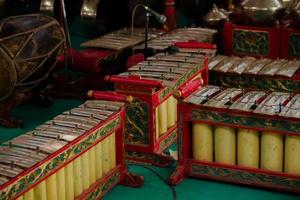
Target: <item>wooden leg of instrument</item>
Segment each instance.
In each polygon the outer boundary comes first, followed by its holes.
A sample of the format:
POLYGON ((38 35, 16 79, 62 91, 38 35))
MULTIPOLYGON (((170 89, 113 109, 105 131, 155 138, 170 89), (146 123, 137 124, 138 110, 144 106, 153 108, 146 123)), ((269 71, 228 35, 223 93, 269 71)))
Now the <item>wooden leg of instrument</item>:
POLYGON ((215 128, 215 162, 226 164, 235 165, 236 163, 236 134, 235 129, 227 127, 221 127, 219 126, 215 128))
POLYGON ((158 108, 158 114, 159 116, 158 115, 159 121, 159 134, 160 136, 164 135, 167 131, 167 105, 166 101, 162 103, 161 103, 159 107, 158 108))
POLYGON ((212 162, 213 160, 213 133, 212 126, 207 124, 199 123, 194 123, 193 126, 192 138, 192 142, 193 158, 197 160, 212 162))
POLYGON ((56 174, 57 178, 57 185, 58 193, 57 191, 58 195, 58 200, 66 200, 66 183, 65 176, 66 176, 65 172, 65 168, 61 168, 56 174))
POLYGON ((156 135, 156 140, 160 139, 159 138, 159 118, 158 111, 158 107, 156 107, 155 110, 155 129, 156 133, 155 137, 156 135))
POLYGON ((109 137, 105 138, 102 142, 103 152, 102 150, 103 155, 102 153, 103 159, 102 157, 103 161, 103 175, 106 175, 107 172, 109 172, 109 156, 110 158, 109 151, 109 137))
POLYGON ((26 192, 23 196, 23 199, 26 200, 35 200, 34 195, 34 191, 35 190, 31 189, 30 190, 26 192))
POLYGON ((89 163, 89 156, 88 152, 84 152, 86 153, 82 154, 82 163, 83 179, 83 190, 86 190, 90 185, 90 178, 89 163))
POLYGON ((47 182, 43 181, 37 185, 34 189, 34 198, 38 200, 40 199, 47 200, 47 196, 46 183, 47 182))
POLYGON ((286 136, 285 143, 285 157, 284 164, 285 162, 284 168, 285 172, 293 174, 300 175, 300 136, 286 136))
POLYGON ((81 157, 79 157, 75 159, 73 165, 74 169, 73 167, 74 177, 74 193, 75 197, 76 197, 82 193, 83 191, 83 177, 82 172, 83 174, 82 170, 81 157))
POLYGON ((111 160, 110 158, 111 163, 110 166, 111 166, 110 168, 112 169, 116 167, 116 140, 115 142, 116 138, 115 136, 116 136, 115 132, 113 132, 110 137, 110 144, 111 160))
POLYGON ((46 184, 47 198, 48 200, 57 199, 58 199, 57 190, 57 179, 56 174, 52 174, 51 176, 46 179, 46 184))
POLYGON ((270 133, 266 132, 262 132, 261 141, 261 168, 264 169, 274 171, 282 172, 283 166, 283 136, 278 134, 270 133))
POLYGON ((89 159, 90 163, 89 163, 90 179, 90 183, 92 184, 96 182, 96 158, 95 147, 94 147, 90 149, 89 152, 89 159))
POLYGON ((259 147, 260 141, 259 132, 257 131, 246 129, 239 129, 238 132, 238 144, 237 142, 238 148, 237 154, 238 156, 238 165, 241 166, 257 168, 259 167, 259 147))
POLYGON ((74 161, 70 163, 65 167, 65 178, 66 186, 65 184, 66 190, 66 198, 67 200, 71 200, 74 199, 75 196, 74 191, 74 174, 73 165, 74 161))
POLYGON ((99 142, 96 146, 96 176, 97 180, 101 178, 103 173, 103 163, 102 160, 103 162, 102 158, 103 160, 102 142, 99 142))

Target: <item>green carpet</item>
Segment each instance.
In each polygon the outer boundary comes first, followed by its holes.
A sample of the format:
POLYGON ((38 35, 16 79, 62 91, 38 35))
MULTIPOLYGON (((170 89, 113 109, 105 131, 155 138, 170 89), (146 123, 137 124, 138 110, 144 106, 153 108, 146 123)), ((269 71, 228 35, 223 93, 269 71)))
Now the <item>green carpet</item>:
MULTIPOLYGON (((263 200, 269 199, 272 200, 300 200, 299 196, 286 193, 281 193, 248 187, 246 187, 230 184, 189 178, 184 180, 181 184, 175 187, 177 194, 177 200, 205 200, 226 199, 263 200)), ((14 110, 13 115, 15 117, 24 120, 25 126, 21 129, 7 129, 0 126, 0 141, 5 141, 30 130, 64 111, 76 106, 80 104, 83 101, 68 99, 55 99, 53 106, 46 108, 34 105, 32 103, 28 103, 19 107, 14 110)), ((172 190, 165 184, 157 176, 147 169, 139 166, 130 166, 129 170, 145 177, 145 184, 140 188, 130 188, 122 186, 118 186, 105 196, 104 200, 113 200, 117 199, 128 200, 141 200, 139 199, 148 200, 158 199, 167 200, 173 200, 172 190)), ((167 178, 172 172, 175 166, 168 168, 164 168, 150 167, 159 173, 162 177, 167 178)))

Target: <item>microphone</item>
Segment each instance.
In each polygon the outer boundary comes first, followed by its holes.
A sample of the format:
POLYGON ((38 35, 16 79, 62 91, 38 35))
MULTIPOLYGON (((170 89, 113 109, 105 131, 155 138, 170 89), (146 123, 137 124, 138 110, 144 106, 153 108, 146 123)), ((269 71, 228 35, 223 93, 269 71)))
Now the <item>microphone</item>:
POLYGON ((166 16, 160 14, 148 7, 149 6, 142 5, 142 6, 146 11, 154 16, 160 23, 164 24, 166 21, 166 16))

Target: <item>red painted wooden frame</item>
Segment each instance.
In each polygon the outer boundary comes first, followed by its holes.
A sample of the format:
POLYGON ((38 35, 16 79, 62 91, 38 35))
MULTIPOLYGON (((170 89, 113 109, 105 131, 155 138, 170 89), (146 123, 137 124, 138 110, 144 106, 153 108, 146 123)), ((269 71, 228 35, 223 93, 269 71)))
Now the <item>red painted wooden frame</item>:
MULTIPOLYGON (((89 199, 92 195, 96 198, 100 199, 116 185, 120 184, 128 186, 137 187, 141 186, 144 180, 142 176, 138 176, 129 172, 126 165, 125 160, 124 133, 125 107, 122 107, 120 111, 116 112, 108 118, 100 123, 59 150, 33 166, 27 169, 18 176, 12 179, 8 182, 0 186, 0 199, 6 200, 7 199, 14 199, 19 197, 31 189, 62 168, 66 166, 75 159, 83 154, 96 145, 101 142, 115 131, 116 137, 116 167, 112 169, 105 175, 98 180, 81 194, 74 199, 89 199), (41 175, 41 178, 30 182, 30 185, 25 185, 21 192, 5 190, 7 187, 13 185, 18 188, 19 181, 25 178, 27 180, 31 175, 35 177, 36 170, 41 172, 47 163, 55 162, 58 157, 67 159, 62 164, 52 165, 56 167, 41 175), (85 139, 94 134, 96 130, 104 129, 106 128, 110 129, 103 137, 99 138, 92 144, 82 148, 80 152, 73 155, 69 159, 62 157, 62 154, 72 149, 72 147, 79 145, 84 142, 85 139), (113 123, 118 123, 110 128, 109 128, 113 123)), ((94 98, 113 101, 125 101, 127 99, 119 95, 112 96, 112 98, 110 93, 103 96, 99 95, 94 98), (110 95, 110 99, 105 98, 110 95)))
MULTIPOLYGON (((269 129, 265 127, 255 127, 237 124, 231 124, 215 121, 209 117, 206 119, 198 119, 193 116, 193 112, 210 112, 216 114, 220 114, 224 113, 233 117, 250 116, 256 118, 259 120, 263 119, 268 120, 282 121, 281 117, 273 116, 267 117, 264 115, 230 110, 219 108, 210 108, 179 102, 178 107, 178 145, 178 165, 176 169, 169 178, 169 183, 173 185, 179 184, 182 181, 187 177, 194 177, 228 182, 252 186, 279 190, 296 193, 300 193, 300 175, 296 175, 278 172, 267 171, 267 170, 242 167, 235 165, 228 165, 217 163, 194 160, 191 155, 192 140, 191 135, 191 124, 194 122, 199 122, 214 125, 226 126, 236 128, 243 128, 261 131, 271 131, 276 134, 291 135, 299 135, 299 132, 287 131, 282 131, 271 128, 269 129)), ((299 129, 300 119, 288 118, 281 123, 294 123, 298 124, 298 131, 299 129)))
MULTIPOLYGON (((163 167, 170 166, 174 160, 163 152, 176 141, 177 135, 177 124, 170 128, 168 130, 164 135, 157 139, 156 138, 156 133, 155 120, 156 122, 155 112, 156 108, 166 100, 173 94, 173 90, 169 91, 166 95, 162 95, 169 88, 162 86, 160 82, 152 80, 139 79, 139 77, 135 77, 125 78, 117 76, 110 76, 105 79, 115 83, 115 91, 120 94, 128 96, 133 96, 134 99, 137 99, 141 102, 145 104, 149 107, 149 111, 148 115, 149 119, 149 132, 144 134, 149 134, 149 143, 145 145, 143 144, 138 144, 126 143, 125 147, 127 154, 127 160, 138 163, 150 163, 154 165, 163 167)), ((179 88, 185 85, 192 83, 194 79, 201 76, 202 81, 200 83, 205 85, 208 84, 208 61, 206 58, 205 61, 197 71, 182 84, 181 84, 179 88)))

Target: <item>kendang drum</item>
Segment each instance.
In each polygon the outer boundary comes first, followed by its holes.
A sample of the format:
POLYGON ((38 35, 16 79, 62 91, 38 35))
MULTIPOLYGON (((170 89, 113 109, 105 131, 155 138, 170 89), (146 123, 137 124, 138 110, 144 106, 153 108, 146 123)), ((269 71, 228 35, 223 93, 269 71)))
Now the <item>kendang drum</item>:
POLYGON ((56 57, 64 52, 65 48, 65 36, 63 30, 57 21, 45 15, 36 14, 34 15, 27 15, 10 17, 3 20, 0 25, 0 87, 0 123, 9 126, 21 125, 18 122, 8 118, 9 114, 13 106, 22 102, 31 96, 31 91, 39 85, 46 79, 56 63, 56 57))

